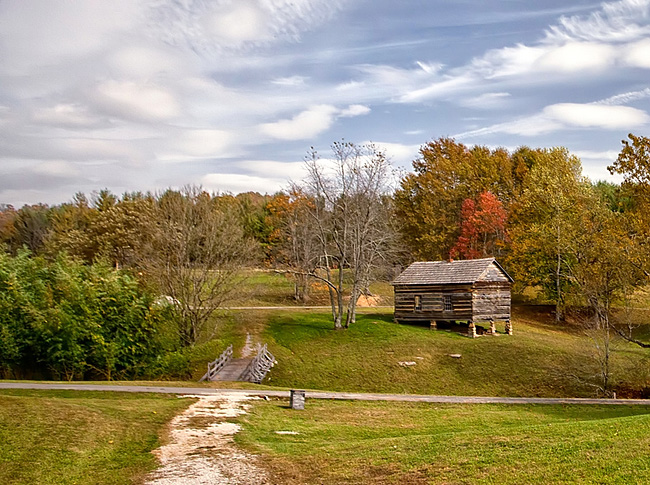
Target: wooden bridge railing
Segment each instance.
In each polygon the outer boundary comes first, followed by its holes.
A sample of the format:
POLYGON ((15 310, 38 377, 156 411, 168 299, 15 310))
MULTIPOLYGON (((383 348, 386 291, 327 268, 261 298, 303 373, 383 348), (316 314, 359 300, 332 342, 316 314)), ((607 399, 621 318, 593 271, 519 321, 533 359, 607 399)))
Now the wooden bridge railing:
POLYGON ((221 369, 232 359, 233 355, 233 346, 229 345, 228 347, 215 361, 208 363, 208 370, 204 376, 198 381, 201 382, 205 380, 212 381, 216 376, 221 369))
POLYGON ((258 353, 243 373, 241 379, 242 380, 259 384, 273 366, 275 362, 275 358, 268 350, 267 344, 261 347, 260 348, 258 343, 258 353))

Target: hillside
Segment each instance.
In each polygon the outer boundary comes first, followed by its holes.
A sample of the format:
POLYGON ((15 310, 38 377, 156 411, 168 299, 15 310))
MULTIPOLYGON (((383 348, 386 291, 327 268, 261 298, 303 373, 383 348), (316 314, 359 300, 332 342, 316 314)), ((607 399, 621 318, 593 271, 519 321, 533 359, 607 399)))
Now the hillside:
MULTIPOLYGON (((250 310, 233 312, 236 334, 252 332, 259 341, 267 342, 278 362, 264 381, 265 385, 329 390, 431 394, 564 397, 569 396, 594 396, 594 389, 577 378, 588 379, 599 371, 593 342, 574 326, 555 324, 545 307, 515 306, 513 310, 514 335, 488 336, 470 339, 451 329, 433 331, 425 327, 395 324, 386 309, 364 309, 350 330, 333 331, 329 313, 323 310, 250 310), (459 359, 450 354, 461 354, 459 359)), ((612 382, 619 397, 640 396, 648 384, 647 352, 625 342, 617 342, 612 353, 612 382)))

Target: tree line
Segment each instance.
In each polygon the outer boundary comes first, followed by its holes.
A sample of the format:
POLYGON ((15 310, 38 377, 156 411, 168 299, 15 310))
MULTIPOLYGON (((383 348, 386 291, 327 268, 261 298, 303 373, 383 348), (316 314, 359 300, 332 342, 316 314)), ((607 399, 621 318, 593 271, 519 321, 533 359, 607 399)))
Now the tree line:
MULTIPOLYGON (((296 300, 308 303, 311 283, 318 280, 328 286, 334 328, 343 328, 355 323, 357 297, 368 292, 372 280, 389 280, 410 261, 496 257, 515 278, 517 291, 536 289, 538 300, 554 302, 556 319, 562 320, 567 304, 589 305, 599 327, 609 327, 612 304, 628 297, 634 289, 645 283, 650 267, 646 248, 650 235, 649 205, 650 199, 650 139, 630 134, 610 172, 623 175, 624 183, 592 182, 583 176, 580 160, 563 148, 520 148, 512 152, 480 146, 468 146, 446 137, 423 145, 410 173, 398 174, 380 147, 336 141, 325 158, 312 148, 305 157, 307 176, 275 194, 210 194, 194 186, 157 193, 127 193, 117 197, 106 189, 92 195, 76 194, 70 202, 58 205, 0 206, 0 243, 5 247, 5 267, 32 259, 43 265, 68 264, 107 269, 133 278, 142 298, 164 298, 167 317, 174 322, 178 347, 188 347, 216 332, 210 316, 234 294, 243 267, 263 265, 293 275, 296 300)), ((11 331, 5 322, 0 329, 0 345, 11 347, 11 331)), ((10 276, 6 276, 0 290, 7 299, 10 276)), ((623 332, 631 340, 632 332, 623 332)))

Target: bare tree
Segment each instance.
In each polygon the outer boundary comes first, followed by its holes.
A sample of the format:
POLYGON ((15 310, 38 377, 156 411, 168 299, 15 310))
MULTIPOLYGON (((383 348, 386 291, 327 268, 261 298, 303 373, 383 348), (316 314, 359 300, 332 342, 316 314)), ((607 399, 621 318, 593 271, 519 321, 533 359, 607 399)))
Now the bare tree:
POLYGON ((392 200, 389 196, 394 174, 385 154, 373 144, 359 145, 343 141, 332 144, 333 159, 324 161, 313 148, 306 159, 308 175, 297 187, 311 199, 303 224, 312 224, 318 251, 314 261, 314 269, 305 273, 326 283, 329 290, 332 313, 335 328, 346 328, 355 322, 357 299, 364 290, 368 288, 373 268, 384 259, 391 248, 396 234, 392 225, 392 200), (349 294, 345 323, 343 323, 344 305, 344 292, 349 294))
POLYGON ((298 187, 294 187, 290 190, 284 226, 284 244, 285 260, 293 270, 294 280, 294 299, 306 304, 310 298, 310 279, 318 267, 319 255, 319 243, 317 226, 311 214, 314 207, 314 201, 298 187))
POLYGON ((210 318, 236 291, 240 277, 240 268, 253 258, 254 243, 246 237, 235 211, 219 206, 219 199, 194 187, 188 187, 179 192, 169 190, 158 197, 153 221, 155 225, 154 236, 143 266, 147 272, 157 283, 161 290, 172 299, 171 307, 178 320, 180 337, 183 345, 193 345, 202 337, 212 337, 216 329, 208 327, 210 318))

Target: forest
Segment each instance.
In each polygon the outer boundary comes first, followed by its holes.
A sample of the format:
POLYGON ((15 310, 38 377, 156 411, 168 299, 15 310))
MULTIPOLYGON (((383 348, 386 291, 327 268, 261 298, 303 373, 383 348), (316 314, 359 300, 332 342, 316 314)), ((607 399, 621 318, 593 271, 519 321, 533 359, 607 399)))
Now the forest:
POLYGON ((640 323, 624 311, 636 291, 646 285, 650 269, 650 138, 630 134, 609 171, 622 177, 622 184, 588 180, 582 173, 581 161, 563 148, 519 148, 514 151, 466 145, 445 137, 423 144, 410 173, 398 174, 381 148, 342 141, 333 143, 326 157, 311 149, 305 158, 307 176, 275 194, 210 194, 195 185, 153 193, 114 194, 105 189, 89 195, 77 192, 69 202, 58 205, 0 206, 0 376, 7 378, 34 376, 61 379, 98 378, 138 378, 183 375, 183 351, 217 334, 214 315, 236 295, 246 268, 264 267, 293 277, 295 301, 308 305, 313 282, 325 285, 330 299, 333 329, 346 329, 355 323, 357 297, 368 293, 372 281, 389 281, 412 261, 496 257, 515 280, 514 293, 527 301, 554 305, 555 320, 562 322, 569 311, 579 314, 584 328, 597 332, 605 347, 614 336, 649 347, 634 331, 640 323))

